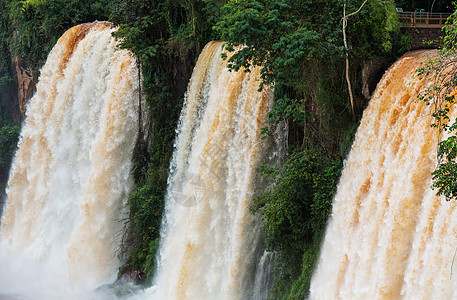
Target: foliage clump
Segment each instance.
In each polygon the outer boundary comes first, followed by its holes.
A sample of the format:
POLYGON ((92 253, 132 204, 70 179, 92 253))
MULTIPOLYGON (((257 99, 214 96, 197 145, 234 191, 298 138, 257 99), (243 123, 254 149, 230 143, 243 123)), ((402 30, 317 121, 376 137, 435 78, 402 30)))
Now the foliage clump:
POLYGON ((19 137, 20 126, 4 116, 0 109, 0 188, 2 191, 6 182, 12 158, 16 149, 19 137))
POLYGON ((293 282, 295 293, 300 285, 299 293, 303 298, 307 293, 311 274, 315 264, 321 239, 331 210, 333 197, 342 168, 342 161, 338 158, 329 158, 316 151, 311 150, 292 153, 289 161, 284 164, 281 171, 282 175, 278 178, 275 186, 268 189, 268 191, 255 198, 252 210, 260 212, 264 221, 267 249, 277 253, 277 284, 275 288, 277 296, 282 295, 281 299, 288 299, 285 292, 290 290, 293 282))
POLYGON ((426 65, 418 70, 419 75, 431 77, 432 83, 430 87, 426 89, 424 93, 420 94, 419 98, 429 104, 433 105, 432 115, 434 122, 431 126, 437 128, 440 134, 444 134, 446 138, 439 142, 437 154, 438 164, 434 172, 432 174, 433 178, 432 188, 437 190, 437 196, 443 195, 448 200, 457 198, 457 138, 456 134, 457 130, 457 119, 451 119, 450 113, 456 101, 455 97, 457 84, 457 11, 455 11, 448 20, 445 30, 446 34, 443 40, 443 45, 437 57, 428 61, 426 65))
POLYGON ((38 68, 44 63, 48 54, 61 35, 68 29, 73 26, 81 23, 90 22, 97 20, 106 20, 109 16, 109 8, 112 1, 108 0, 29 0, 25 1, 17 0, 11 0, 3 7, 9 14, 9 21, 11 33, 8 40, 11 52, 15 55, 19 55, 37 72, 38 68))

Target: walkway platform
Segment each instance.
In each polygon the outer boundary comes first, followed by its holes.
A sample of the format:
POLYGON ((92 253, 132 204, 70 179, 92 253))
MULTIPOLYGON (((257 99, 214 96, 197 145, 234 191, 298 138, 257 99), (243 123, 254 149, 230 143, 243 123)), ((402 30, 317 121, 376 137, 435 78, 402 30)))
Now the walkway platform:
POLYGON ((402 27, 430 28, 440 28, 445 25, 447 18, 452 14, 446 13, 440 13, 418 12, 403 12, 399 11, 401 12, 397 12, 402 27))

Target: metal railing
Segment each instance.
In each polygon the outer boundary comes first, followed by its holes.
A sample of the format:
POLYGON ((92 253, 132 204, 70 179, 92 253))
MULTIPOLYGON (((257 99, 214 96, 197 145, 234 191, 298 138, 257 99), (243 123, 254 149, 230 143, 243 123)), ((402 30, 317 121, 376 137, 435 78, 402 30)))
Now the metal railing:
POLYGON ((434 28, 440 28, 445 25, 447 18, 452 14, 446 13, 440 13, 418 12, 397 12, 398 16, 400 22, 403 27, 411 27, 434 28))

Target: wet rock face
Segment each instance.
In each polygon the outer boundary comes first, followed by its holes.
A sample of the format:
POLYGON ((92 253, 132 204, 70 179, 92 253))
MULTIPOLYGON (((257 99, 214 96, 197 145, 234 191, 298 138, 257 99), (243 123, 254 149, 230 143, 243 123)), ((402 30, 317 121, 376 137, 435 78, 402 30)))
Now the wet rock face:
POLYGON ((146 278, 146 274, 144 271, 140 270, 135 270, 132 265, 127 265, 124 269, 122 273, 119 277, 117 281, 117 282, 124 283, 132 282, 136 284, 141 284, 145 283, 146 278))
POLYGON ((401 33, 409 35, 411 38, 411 50, 426 49, 435 49, 442 45, 440 38, 444 36, 444 31, 440 28, 427 28, 405 27, 401 27, 401 33))
POLYGON ((16 56, 13 61, 14 65, 15 77, 17 84, 17 95, 20 113, 23 118, 25 115, 26 105, 28 101, 33 95, 35 88, 35 81, 33 75, 32 68, 27 66, 24 60, 20 57, 16 56))
POLYGON ((15 122, 19 122, 21 120, 21 116, 17 99, 17 94, 16 87, 15 83, 11 82, 5 90, 1 93, 0 94, 0 103, 4 106, 1 108, 5 109, 5 112, 8 117, 15 122))
POLYGON ((387 60, 384 58, 377 58, 364 62, 361 72, 362 88, 362 94, 368 102, 371 98, 371 96, 375 89, 378 83, 389 66, 387 60))
POLYGON ((2 60, 0 63, 0 76, 2 76, 3 82, 0 83, 0 111, 9 119, 15 122, 20 122, 21 118, 18 102, 17 95, 17 89, 16 82, 14 74, 16 70, 13 70, 13 61, 6 60, 2 60), (9 80, 12 78, 7 78, 5 82, 5 77, 13 77, 15 80, 9 80))

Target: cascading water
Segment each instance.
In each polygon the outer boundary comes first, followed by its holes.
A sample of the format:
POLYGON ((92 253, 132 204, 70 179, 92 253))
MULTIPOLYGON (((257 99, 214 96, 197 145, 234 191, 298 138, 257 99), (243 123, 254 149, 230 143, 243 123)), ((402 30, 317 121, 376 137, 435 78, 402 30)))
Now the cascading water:
POLYGON ((430 107, 418 100, 417 95, 423 91, 430 83, 417 77, 416 69, 436 53, 429 51, 408 53, 392 66, 378 85, 376 91, 365 112, 334 199, 332 217, 328 226, 318 266, 311 283, 311 299, 455 299, 457 295, 457 261, 454 262, 457 249, 457 209, 455 201, 447 202, 443 198, 435 196, 435 191, 431 190, 431 174, 435 167, 438 133, 431 128, 430 107))
POLYGON ((255 176, 263 153, 268 153, 272 158, 278 156, 281 140, 267 150, 266 143, 261 142, 261 129, 265 126, 266 114, 271 105, 272 92, 267 86, 259 93, 259 67, 247 72, 228 72, 226 63, 221 58, 222 42, 212 42, 207 45, 200 56, 190 82, 177 133, 166 201, 165 219, 163 224, 158 273, 154 286, 143 295, 145 299, 256 299, 262 299, 266 292, 253 291, 257 281, 260 289, 269 289, 261 282, 267 282, 266 267, 259 271, 263 249, 259 233, 259 222, 249 211, 249 204, 259 180, 255 176))
POLYGON ((123 215, 123 202, 131 186, 130 174, 132 153, 138 130, 139 82, 136 61, 130 52, 118 49, 116 41, 111 35, 114 30, 109 23, 95 22, 76 26, 67 31, 59 40, 51 52, 42 70, 36 93, 27 107, 27 115, 21 134, 19 145, 10 175, 7 192, 8 198, 2 221, 0 247, 0 294, 15 293, 36 299, 56 299, 67 298, 84 299, 79 292, 89 291, 113 279, 120 264, 115 254, 118 244, 118 221, 123 215))

